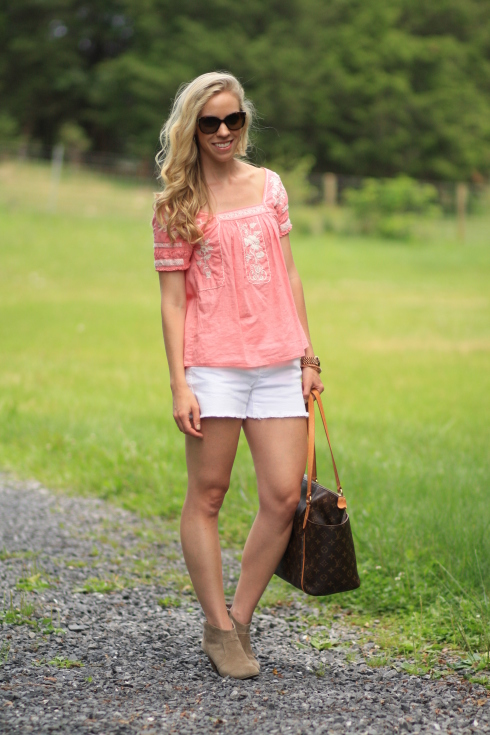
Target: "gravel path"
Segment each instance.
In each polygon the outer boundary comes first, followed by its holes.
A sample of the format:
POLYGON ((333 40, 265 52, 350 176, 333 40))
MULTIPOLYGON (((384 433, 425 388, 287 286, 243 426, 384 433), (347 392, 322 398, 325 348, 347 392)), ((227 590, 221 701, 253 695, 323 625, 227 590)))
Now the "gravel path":
MULTIPOLYGON (((219 678, 199 649, 202 615, 187 581, 176 534, 161 523, 144 522, 131 514, 97 500, 54 495, 37 483, 20 484, 0 477, 0 591, 0 728, 0 733, 69 733, 131 734, 136 733, 221 733, 246 734, 388 733, 399 732, 448 733, 490 732, 490 693, 454 675, 437 681, 408 675, 393 668, 371 668, 365 665, 355 632, 339 620, 325 634, 350 644, 349 655, 343 647, 319 652, 306 643, 301 618, 309 602, 303 595, 291 607, 263 610, 255 616, 255 642, 262 668, 260 678, 242 682, 219 678)), ((240 566, 233 552, 224 551, 225 585, 234 586, 240 566)))

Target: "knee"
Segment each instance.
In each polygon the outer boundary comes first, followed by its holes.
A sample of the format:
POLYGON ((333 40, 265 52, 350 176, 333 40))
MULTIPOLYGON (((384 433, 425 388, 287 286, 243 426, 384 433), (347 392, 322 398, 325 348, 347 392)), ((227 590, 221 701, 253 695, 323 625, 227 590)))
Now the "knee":
POLYGON ((282 492, 275 495, 272 503, 268 503, 268 509, 275 517, 286 525, 287 525, 292 521, 300 499, 301 489, 299 486, 286 491, 282 490, 282 492))
POLYGON ((296 511, 300 498, 300 489, 295 489, 289 493, 289 495, 285 498, 283 507, 284 509, 284 519, 288 522, 292 521, 296 511))
MULTIPOLYGON (((227 483, 213 483, 204 487, 200 487, 198 491, 191 492, 192 498, 192 505, 202 514, 208 517, 216 517, 219 513, 229 486, 227 483)), ((185 503, 189 503, 189 493, 185 503)))
POLYGON ((203 498, 203 509, 206 514, 210 516, 214 516, 218 515, 223 503, 228 487, 214 487, 209 489, 205 494, 203 498))

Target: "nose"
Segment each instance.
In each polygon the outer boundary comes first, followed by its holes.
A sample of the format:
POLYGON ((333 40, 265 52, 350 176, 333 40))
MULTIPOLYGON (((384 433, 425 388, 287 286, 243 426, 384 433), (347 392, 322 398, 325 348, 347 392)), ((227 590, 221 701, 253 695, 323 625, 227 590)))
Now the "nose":
POLYGON ((220 126, 216 134, 220 136, 221 137, 228 137, 229 133, 229 131, 225 123, 221 122, 220 126))

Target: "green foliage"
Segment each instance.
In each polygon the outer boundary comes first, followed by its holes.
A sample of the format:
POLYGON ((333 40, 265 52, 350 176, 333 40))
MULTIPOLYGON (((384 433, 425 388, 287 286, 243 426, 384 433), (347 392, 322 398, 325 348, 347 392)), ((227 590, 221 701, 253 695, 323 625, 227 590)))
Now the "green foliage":
POLYGON ((104 579, 96 577, 89 577, 81 586, 74 589, 74 592, 79 593, 110 593, 119 590, 124 589, 130 585, 129 581, 122 578, 118 575, 113 575, 108 578, 104 579))
POLYGON ((360 189, 347 188, 344 194, 344 202, 351 208, 357 231, 363 234, 377 235, 384 238, 404 240, 411 238, 416 215, 425 217, 434 216, 438 211, 438 193, 434 186, 427 184, 421 184, 407 176, 401 175, 393 179, 367 179, 360 189))
POLYGON ((19 0, 3 4, 0 13, 0 105, 9 137, 20 131, 26 139, 41 141, 44 148, 53 144, 63 123, 76 122, 89 136, 94 150, 115 150, 153 159, 161 125, 179 85, 204 72, 225 67, 243 79, 263 121, 256 139, 258 160, 313 156, 317 170, 377 176, 392 175, 401 171, 420 178, 457 179, 490 172, 490 60, 487 30, 490 23, 490 5, 476 0, 439 0, 429 3, 418 0, 329 0, 297 0, 237 3, 230 0, 185 0, 179 3, 163 0, 87 0, 81 7, 77 0, 19 0))
POLYGON ((170 596, 166 596, 157 600, 158 604, 164 609, 174 607, 180 607, 182 603, 179 597, 170 596))
POLYGON ((67 658, 60 656, 56 656, 55 658, 47 662, 48 665, 54 666, 60 669, 64 669, 79 668, 84 666, 83 662, 73 659, 67 658))
POLYGON ((12 115, 4 112, 0 112, 0 145, 12 144, 18 141, 19 137, 18 123, 12 115))
POLYGON ((313 647, 319 651, 328 650, 336 646, 338 644, 334 641, 329 640, 331 639, 318 637, 313 637, 310 642, 313 647))
POLYGON ((59 133, 59 140, 67 148, 68 157, 75 158, 90 148, 91 143, 90 139, 82 127, 72 122, 66 122, 61 127, 59 133))
POLYGON ((311 184, 308 177, 315 163, 313 156, 307 155, 300 159, 288 158, 281 158, 268 163, 269 167, 280 175, 283 183, 288 193, 289 204, 293 206, 307 204, 315 196, 315 189, 311 184))
POLYGON ((7 663, 11 644, 4 641, 0 646, 0 666, 1 666, 7 663))
POLYGON ((11 592, 9 604, 7 604, 4 596, 4 601, 3 606, 0 610, 0 622, 9 625, 29 625, 37 628, 37 621, 33 618, 35 610, 35 606, 33 604, 26 601, 24 596, 22 594, 18 605, 14 605, 13 596, 11 592))
MULTIPOLYGON (((58 610, 58 623, 56 627, 53 622, 53 614, 51 610, 51 616, 40 619, 35 616, 36 610, 35 605, 27 600, 24 594, 27 588, 21 588, 23 591, 17 604, 14 604, 14 600, 12 592, 10 594, 10 600, 8 605, 4 596, 3 608, 0 608, 0 624, 11 625, 27 625, 45 635, 54 634, 62 635, 66 632, 60 626, 60 615, 58 610)), ((39 587, 28 587, 26 591, 33 591, 39 587)), ((0 665, 1 663, 1 653, 0 655, 0 665)))
POLYGON ((0 561, 3 561, 11 559, 27 559, 34 558, 40 553, 36 551, 7 551, 5 546, 1 552, 0 550, 0 561))
MULTIPOLYGON (((48 635, 52 634, 57 635, 65 635, 66 633, 65 629, 61 628, 58 624, 56 627, 53 623, 52 616, 49 618, 44 618, 40 621, 39 626, 41 631, 43 635, 48 635)), ((59 618, 59 612, 58 615, 59 618)))
POLYGON ((51 586, 51 583, 47 575, 38 569, 36 559, 25 575, 18 580, 16 584, 16 589, 25 592, 38 590, 47 588, 51 586))
POLYGON ((47 580, 42 577, 41 573, 36 573, 28 577, 21 578, 17 581, 16 585, 16 589, 26 591, 30 591, 47 588, 51 585, 47 580))

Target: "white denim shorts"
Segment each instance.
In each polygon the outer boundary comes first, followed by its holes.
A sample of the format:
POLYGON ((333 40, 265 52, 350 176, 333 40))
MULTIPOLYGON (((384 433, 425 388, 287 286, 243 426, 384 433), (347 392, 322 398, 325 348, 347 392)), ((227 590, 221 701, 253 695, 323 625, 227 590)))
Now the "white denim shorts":
POLYGON ((244 419, 248 418, 257 419, 295 417, 307 417, 302 391, 300 358, 257 368, 211 367, 188 367, 185 371, 187 383, 198 400, 201 417, 227 417, 244 419))

